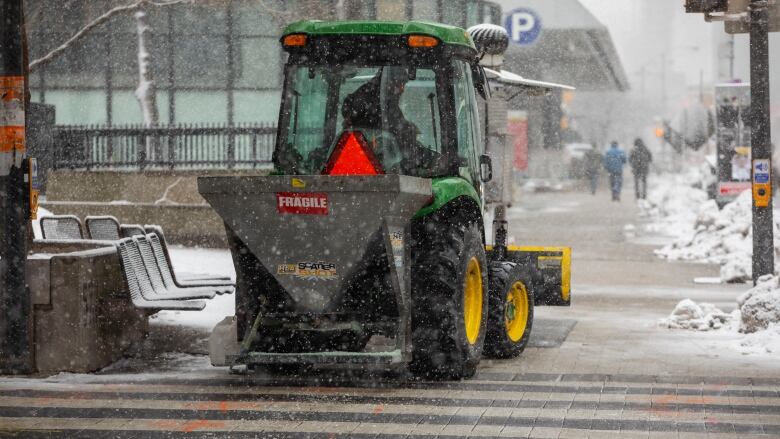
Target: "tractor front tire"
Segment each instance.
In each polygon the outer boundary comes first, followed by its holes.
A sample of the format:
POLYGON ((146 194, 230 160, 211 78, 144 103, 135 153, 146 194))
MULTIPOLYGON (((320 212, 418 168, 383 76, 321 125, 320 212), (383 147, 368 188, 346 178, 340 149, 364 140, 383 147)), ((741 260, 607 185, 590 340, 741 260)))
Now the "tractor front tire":
POLYGON ((428 220, 416 239, 412 270, 412 327, 413 359, 409 369, 417 376, 435 379, 461 379, 473 376, 481 358, 486 333, 488 312, 488 278, 486 257, 481 231, 477 224, 454 221, 449 217, 449 221, 428 220))
POLYGON ((530 282, 531 275, 527 268, 514 263, 497 261, 492 263, 490 269, 490 306, 487 333, 485 344, 485 355, 490 358, 496 358, 503 359, 516 357, 522 353, 527 345, 530 337, 532 327, 534 311, 534 297, 530 282))

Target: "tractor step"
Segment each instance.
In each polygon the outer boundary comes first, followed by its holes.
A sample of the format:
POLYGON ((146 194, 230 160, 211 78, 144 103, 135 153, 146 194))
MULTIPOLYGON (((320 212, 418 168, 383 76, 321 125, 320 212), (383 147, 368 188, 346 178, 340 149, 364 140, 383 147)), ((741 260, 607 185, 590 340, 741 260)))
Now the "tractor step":
POLYGON ((283 353, 253 352, 240 356, 228 356, 228 360, 233 363, 253 365, 274 364, 354 364, 385 365, 400 364, 404 362, 402 354, 400 350, 385 352, 372 352, 366 353, 333 351, 335 352, 293 353, 283 353))

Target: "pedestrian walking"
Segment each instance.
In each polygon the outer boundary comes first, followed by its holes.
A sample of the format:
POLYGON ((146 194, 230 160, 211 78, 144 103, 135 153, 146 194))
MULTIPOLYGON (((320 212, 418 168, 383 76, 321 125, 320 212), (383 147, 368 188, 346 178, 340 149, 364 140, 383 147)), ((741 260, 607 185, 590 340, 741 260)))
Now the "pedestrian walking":
POLYGON ((623 169, 627 161, 625 153, 619 146, 618 141, 613 141, 604 156, 604 166, 609 175, 611 192, 612 192, 612 201, 620 201, 620 197, 622 189, 623 179, 623 169))
POLYGON ((590 191, 594 196, 596 193, 599 174, 602 167, 603 158, 600 152, 595 147, 585 152, 584 165, 585 176, 588 180, 590 185, 590 191))
POLYGON ((649 168, 652 161, 652 154, 644 143, 641 138, 637 138, 634 143, 634 148, 629 157, 629 161, 635 181, 635 195, 637 200, 642 199, 646 199, 647 195, 647 177, 649 172, 649 168))

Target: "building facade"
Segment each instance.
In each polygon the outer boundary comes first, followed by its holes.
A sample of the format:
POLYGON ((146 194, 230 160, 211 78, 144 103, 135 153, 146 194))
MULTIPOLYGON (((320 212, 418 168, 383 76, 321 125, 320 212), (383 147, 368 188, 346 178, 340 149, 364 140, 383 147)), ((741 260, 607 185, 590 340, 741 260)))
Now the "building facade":
MULTIPOLYGON (((146 7, 146 21, 151 29, 147 44, 160 124, 203 123, 234 124, 275 122, 278 114, 284 57, 278 41, 281 30, 286 23, 301 19, 430 20, 466 27, 483 22, 499 23, 502 9, 493 2, 472 0, 197 0, 193 3, 146 7)), ((90 124, 118 126, 143 122, 140 106, 134 94, 139 82, 137 21, 132 12, 119 12, 89 31, 88 35, 49 62, 32 70, 30 77, 32 101, 55 106, 57 124, 90 124)), ((44 56, 103 14, 128 2, 117 0, 31 0, 26 2, 30 59, 35 60, 44 56)))

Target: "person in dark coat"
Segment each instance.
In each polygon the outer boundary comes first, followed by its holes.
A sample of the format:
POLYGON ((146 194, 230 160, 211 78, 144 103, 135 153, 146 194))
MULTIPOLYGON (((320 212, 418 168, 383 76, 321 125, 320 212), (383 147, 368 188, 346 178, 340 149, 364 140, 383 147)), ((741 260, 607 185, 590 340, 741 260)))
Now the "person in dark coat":
POLYGON ((590 184, 590 191, 594 196, 596 193, 599 174, 602 167, 603 157, 595 147, 587 151, 584 158, 584 173, 590 184))
POLYGON ((635 181, 635 191, 636 199, 646 199, 647 193, 647 178, 649 171, 650 164, 652 161, 652 154, 641 139, 637 138, 634 143, 635 146, 630 155, 629 161, 635 181))
POLYGON ((604 156, 604 166, 609 175, 612 195, 612 201, 620 201, 620 196, 622 191, 623 179, 623 169, 627 161, 625 153, 619 146, 618 141, 613 141, 604 156))

